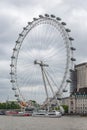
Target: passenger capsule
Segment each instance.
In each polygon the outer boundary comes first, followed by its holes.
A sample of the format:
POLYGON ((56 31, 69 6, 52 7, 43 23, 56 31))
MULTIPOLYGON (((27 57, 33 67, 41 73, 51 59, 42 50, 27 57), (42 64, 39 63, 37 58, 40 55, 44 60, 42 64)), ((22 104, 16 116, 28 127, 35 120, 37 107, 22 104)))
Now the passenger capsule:
POLYGON ((10 82, 14 83, 16 81, 14 80, 10 80, 10 82))
POLYGON ((66 25, 66 23, 65 22, 61 22, 62 25, 66 25))
POLYGON ((9 65, 12 67, 14 67, 14 65, 12 64, 9 65))
POLYGON ((76 61, 76 59, 72 57, 71 59, 72 61, 76 61))
POLYGON ((55 18, 55 15, 51 14, 51 17, 54 18, 55 18))
POLYGON ((71 83, 71 80, 69 79, 67 79, 66 82, 71 83))
POLYGON ((31 25, 32 23, 33 22, 28 22, 28 25, 31 25))
POLYGON ((33 18, 34 21, 39 20, 37 18, 33 18))
POLYGON ((21 42, 17 40, 16 43, 20 43, 21 42))
POLYGON ((75 40, 71 37, 69 37, 69 40, 71 41, 75 40))
POLYGON ((47 14, 44 15, 47 17, 49 17, 49 15, 47 14))
POLYGON ((15 94, 15 97, 19 97, 19 95, 17 94, 15 94))
POLYGON ((15 86, 14 88, 13 86, 12 90, 16 90, 15 86))
POLYGON ((25 27, 22 29, 27 30, 29 30, 25 27))
POLYGON ((71 69, 68 71, 72 72, 75 70, 71 69))
POLYGON ((66 30, 65 28, 66 32, 71 32, 71 30, 67 28, 66 30))
POLYGON ((63 92, 67 92, 69 90, 63 89, 63 92))
POLYGON ((43 18, 43 16, 41 15, 38 16, 41 18, 43 18))
POLYGON ((75 51, 76 49, 77 48, 71 47, 71 50, 75 51))
POLYGON ((57 100, 61 100, 61 98, 57 97, 57 100))
POLYGON ((12 72, 10 72, 10 75, 14 75, 14 73, 12 72))
POLYGON ((57 18, 55 19, 60 21, 62 19, 58 17, 55 17, 57 18))
POLYGON ((15 59, 15 56, 11 56, 12 59, 15 59))
POLYGON ((15 51, 17 51, 17 49, 15 48, 12 49, 15 51))
POLYGON ((23 34, 19 34, 19 36, 23 37, 23 34))

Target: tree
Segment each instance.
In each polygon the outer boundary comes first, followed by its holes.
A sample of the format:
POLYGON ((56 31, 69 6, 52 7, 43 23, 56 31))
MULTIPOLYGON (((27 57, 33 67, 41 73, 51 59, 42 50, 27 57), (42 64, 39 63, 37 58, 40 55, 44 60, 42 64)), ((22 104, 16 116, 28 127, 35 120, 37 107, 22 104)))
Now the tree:
POLYGON ((65 113, 68 113, 68 106, 66 105, 62 105, 63 109, 64 109, 65 113))
POLYGON ((0 103, 0 109, 20 109, 20 107, 18 103, 14 101, 10 101, 12 102, 8 102, 0 103))

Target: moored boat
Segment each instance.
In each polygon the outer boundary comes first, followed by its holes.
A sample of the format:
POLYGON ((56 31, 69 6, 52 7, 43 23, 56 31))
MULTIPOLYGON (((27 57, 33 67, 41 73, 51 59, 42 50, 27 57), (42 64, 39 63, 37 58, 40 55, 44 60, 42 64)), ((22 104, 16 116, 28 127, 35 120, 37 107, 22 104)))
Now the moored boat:
POLYGON ((26 112, 22 112, 12 111, 6 111, 5 115, 6 114, 8 116, 31 116, 31 114, 26 112))
POLYGON ((55 117, 53 118, 61 117, 62 116, 61 112, 57 111, 53 110, 55 111, 49 111, 39 110, 41 111, 33 112, 32 116, 39 117, 55 117))
POLYGON ((57 111, 53 110, 55 111, 48 112, 47 115, 49 117, 56 117, 54 118, 58 117, 61 117, 62 116, 61 112, 57 111))

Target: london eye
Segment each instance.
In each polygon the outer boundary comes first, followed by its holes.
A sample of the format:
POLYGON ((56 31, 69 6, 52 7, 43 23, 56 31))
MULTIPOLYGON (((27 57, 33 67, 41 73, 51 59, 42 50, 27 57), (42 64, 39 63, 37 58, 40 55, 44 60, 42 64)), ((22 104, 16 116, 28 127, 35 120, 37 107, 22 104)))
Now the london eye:
POLYGON ((27 26, 23 28, 22 32, 19 35, 15 43, 15 44, 11 58, 11 63, 10 65, 11 69, 11 73, 10 71, 11 78, 10 82, 12 83, 12 90, 14 91, 14 95, 18 101, 19 102, 24 101, 22 102, 26 102, 29 100, 34 100, 41 104, 46 100, 55 97, 60 98, 63 94, 63 93, 67 91, 67 86, 71 81, 70 77, 70 73, 73 69, 73 64, 75 60, 74 56, 73 58, 73 53, 75 49, 72 44, 72 42, 74 39, 70 36, 69 35, 70 29, 66 28, 66 23, 62 22, 61 18, 51 15, 45 14, 44 16, 40 15, 39 16, 38 18, 33 18, 33 21, 29 22, 28 22, 27 26))

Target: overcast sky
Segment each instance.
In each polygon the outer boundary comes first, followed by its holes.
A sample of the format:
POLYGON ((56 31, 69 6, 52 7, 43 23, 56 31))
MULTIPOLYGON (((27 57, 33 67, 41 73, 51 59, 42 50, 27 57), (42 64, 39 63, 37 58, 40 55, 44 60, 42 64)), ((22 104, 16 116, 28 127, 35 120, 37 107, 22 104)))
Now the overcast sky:
POLYGON ((61 19, 67 23, 67 27, 71 29, 71 36, 75 39, 73 43, 73 46, 77 49, 75 54, 76 60, 77 58, 76 64, 82 63, 83 62, 87 62, 87 0, 43 0, 0 0, 0 101, 4 101, 8 99, 6 98, 13 99, 14 99, 14 95, 12 89, 11 91, 10 75, 9 77, 10 67, 10 58, 12 54, 12 50, 15 44, 15 42, 17 39, 18 35, 22 30, 23 27, 26 26, 28 21, 32 21, 33 16, 34 17, 38 17, 39 13, 43 15, 44 13, 53 14, 57 16, 63 18, 61 19))

